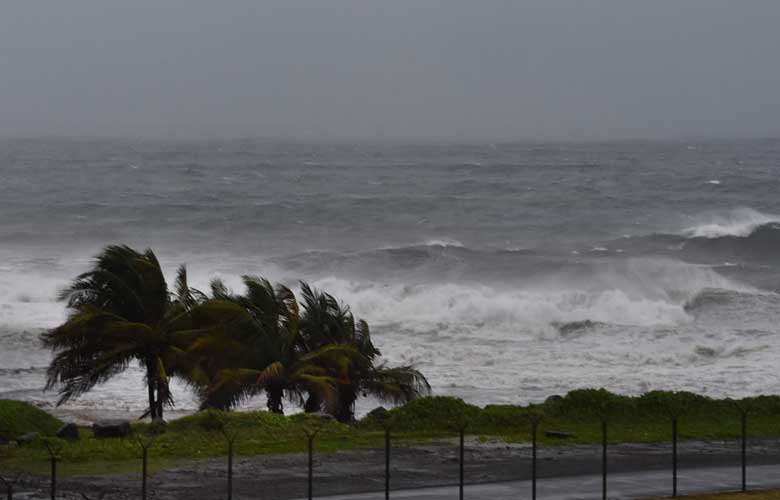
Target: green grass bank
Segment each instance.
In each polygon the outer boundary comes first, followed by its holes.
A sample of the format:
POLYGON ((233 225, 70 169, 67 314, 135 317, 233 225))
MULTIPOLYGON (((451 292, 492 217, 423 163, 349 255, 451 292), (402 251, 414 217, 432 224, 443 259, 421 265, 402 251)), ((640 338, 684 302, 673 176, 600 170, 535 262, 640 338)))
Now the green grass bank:
POLYGON ((539 428, 540 444, 551 445, 600 442, 602 416, 608 420, 610 442, 658 442, 671 440, 671 417, 677 415, 680 440, 736 439, 740 434, 740 411, 748 411, 748 431, 751 438, 780 438, 780 396, 764 396, 736 401, 713 399, 689 393, 651 392, 639 397, 620 396, 601 390, 576 390, 561 398, 551 398, 543 404, 525 406, 497 405, 480 408, 451 397, 422 398, 387 412, 385 420, 369 417, 348 425, 305 414, 284 416, 263 412, 202 412, 173 421, 163 428, 155 428, 147 424, 134 424, 132 436, 122 439, 95 440, 90 429, 81 429, 81 440, 69 442, 53 438, 62 422, 27 404, 13 401, 0 401, 0 435, 12 438, 26 432, 39 432, 40 436, 31 444, 19 447, 13 442, 0 446, 0 469, 46 470, 48 457, 45 443, 59 447, 63 473, 135 470, 140 452, 138 439, 152 440, 151 453, 153 469, 184 460, 223 456, 227 450, 225 434, 236 433, 235 452, 239 455, 302 452, 306 449, 305 431, 319 428, 315 446, 319 453, 346 449, 384 446, 384 425, 391 425, 395 444, 411 444, 452 437, 460 425, 465 424, 467 434, 510 442, 530 442, 532 418, 541 417, 539 428), (569 432, 573 437, 565 439, 546 437, 545 431, 569 432))

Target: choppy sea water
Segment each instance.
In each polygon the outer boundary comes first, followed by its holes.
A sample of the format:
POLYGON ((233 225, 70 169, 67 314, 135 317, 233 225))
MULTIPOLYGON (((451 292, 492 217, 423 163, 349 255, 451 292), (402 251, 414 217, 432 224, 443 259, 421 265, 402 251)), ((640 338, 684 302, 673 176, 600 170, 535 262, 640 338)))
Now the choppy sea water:
MULTIPOLYGON (((371 324, 374 337, 389 363, 415 363, 429 378, 436 393, 456 395, 476 404, 537 401, 578 387, 602 387, 630 395, 653 389, 685 389, 721 397, 778 392, 780 295, 780 141, 622 142, 598 144, 451 144, 307 143, 256 141, 198 142, 27 140, 0 140, 0 396, 51 404, 57 395, 41 391, 50 354, 39 347, 38 333, 61 322, 67 313, 54 296, 108 243, 153 247, 171 276, 179 263, 186 263, 197 287, 218 276, 237 287, 239 274, 257 274, 294 286, 303 279, 339 297, 371 324)), ((88 417, 113 412, 140 412, 145 403, 141 373, 135 368, 64 408, 69 413, 88 417)), ((187 412, 197 404, 181 382, 174 387, 179 409, 187 412)), ((246 406, 264 407, 262 397, 246 406)))

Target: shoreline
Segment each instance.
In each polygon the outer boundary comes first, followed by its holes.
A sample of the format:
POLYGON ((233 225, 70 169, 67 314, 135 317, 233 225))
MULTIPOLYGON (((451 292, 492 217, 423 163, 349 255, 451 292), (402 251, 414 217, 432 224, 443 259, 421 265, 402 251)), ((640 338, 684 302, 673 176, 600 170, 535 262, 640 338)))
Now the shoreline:
MULTIPOLYGON (((684 391, 649 390, 641 393, 618 393, 602 388, 583 387, 572 390, 564 394, 551 394, 542 402, 532 403, 490 403, 482 405, 472 403, 460 396, 449 394, 433 394, 420 399, 433 398, 442 398, 459 400, 465 405, 483 410, 493 407, 524 409, 543 407, 551 401, 559 400, 567 394, 580 392, 603 391, 620 399, 639 400, 652 393, 685 395, 708 400, 715 403, 721 403, 729 401, 756 400, 778 398, 778 409, 780 413, 780 394, 764 394, 748 395, 743 398, 719 397, 700 392, 684 391)), ((123 419, 135 423, 150 423, 150 418, 138 419, 144 410, 137 408, 112 408, 99 406, 69 407, 70 406, 58 407, 49 400, 22 398, 5 398, 0 396, 0 400, 8 400, 25 402, 67 423, 75 423, 80 426, 87 427, 100 420, 123 419)), ((380 406, 388 410, 402 408, 408 404, 393 405, 372 399, 357 400, 355 422, 360 421, 380 406)), ((235 414, 248 414, 268 411, 264 397, 260 396, 255 400, 230 411, 235 414)), ((196 408, 178 409, 174 407, 166 409, 165 419, 170 422, 196 414, 203 410, 196 408)), ((283 414, 288 417, 304 413, 303 408, 288 403, 283 414)))

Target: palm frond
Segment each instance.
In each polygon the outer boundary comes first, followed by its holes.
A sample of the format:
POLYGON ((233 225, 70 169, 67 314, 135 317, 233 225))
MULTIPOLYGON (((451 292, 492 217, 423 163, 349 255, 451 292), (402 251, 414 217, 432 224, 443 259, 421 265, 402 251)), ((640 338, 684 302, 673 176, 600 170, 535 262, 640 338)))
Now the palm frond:
POLYGON ((231 408, 252 397, 262 392, 263 387, 257 383, 259 372, 256 370, 244 369, 230 369, 220 371, 209 386, 205 390, 201 392, 201 405, 203 408, 210 407, 226 410, 231 408))
POLYGON ((218 278, 211 279, 210 285, 212 297, 216 299, 227 300, 233 300, 233 295, 230 289, 225 284, 222 280, 218 278))
POLYGON ((174 288, 175 292, 173 298, 174 303, 180 304, 187 310, 191 309, 197 305, 207 300, 207 296, 202 292, 189 286, 188 276, 186 266, 182 264, 177 270, 177 274, 174 284, 174 288))
POLYGON ((408 402, 419 397, 429 395, 431 390, 430 385, 424 375, 412 366, 404 366, 389 368, 382 365, 373 370, 361 383, 362 390, 380 399, 391 401, 396 404, 408 402))

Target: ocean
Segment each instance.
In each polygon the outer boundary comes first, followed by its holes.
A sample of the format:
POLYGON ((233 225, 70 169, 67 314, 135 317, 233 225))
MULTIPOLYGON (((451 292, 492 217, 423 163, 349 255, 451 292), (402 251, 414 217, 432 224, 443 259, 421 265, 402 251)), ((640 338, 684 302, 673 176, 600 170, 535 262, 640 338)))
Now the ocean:
MULTIPOLYGON (((67 311, 54 297, 106 244, 121 243, 155 250, 170 278, 179 264, 186 264, 196 288, 218 276, 240 291, 239 275, 256 274, 295 287, 301 279, 338 297, 369 322, 376 342, 388 363, 414 364, 429 378, 435 394, 458 396, 477 405, 534 402, 581 387, 601 387, 628 395, 662 388, 734 397, 778 392, 780 295, 780 140, 672 141, 665 142, 412 144, 369 142, 64 140, 1 140, 0 154, 0 398, 17 398, 50 407, 57 393, 42 393, 50 353, 39 347, 39 332, 63 322, 67 311)), ((107 414, 142 412, 145 394, 141 372, 136 367, 59 410, 86 419, 107 414)), ((179 412, 193 411, 198 404, 183 382, 173 386, 179 412)), ((246 403, 245 408, 264 408, 264 397, 246 403)), ((377 403, 361 402, 360 412, 377 403)))

